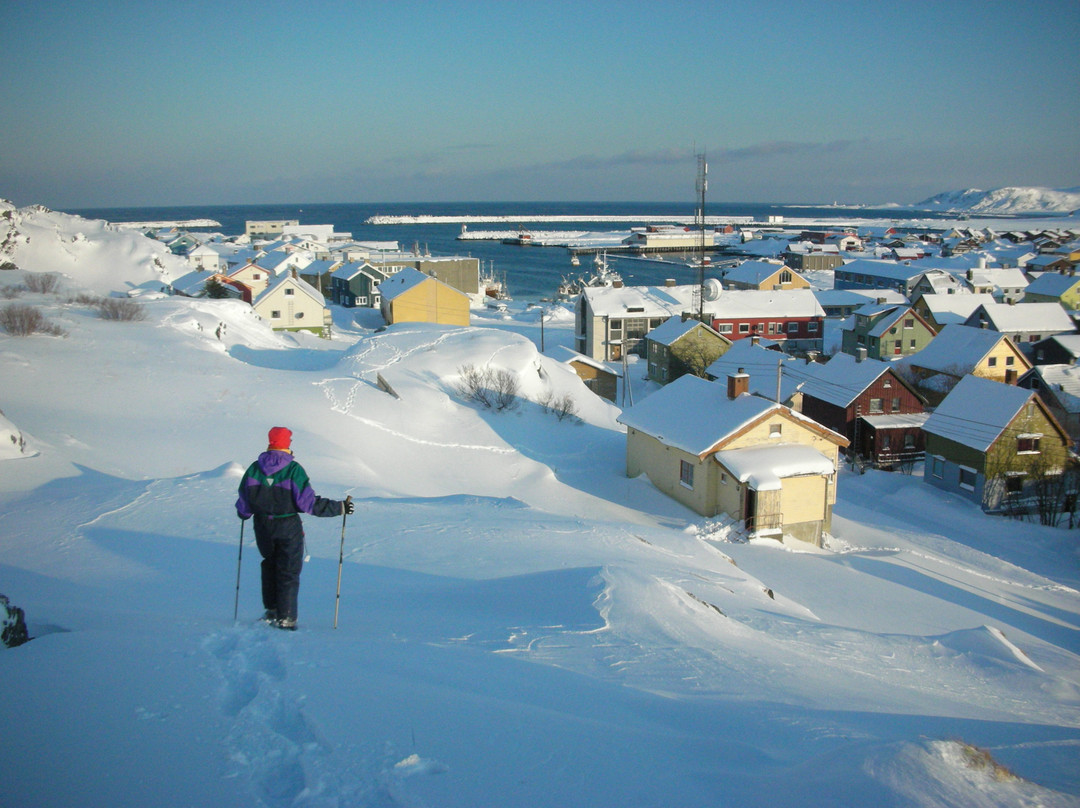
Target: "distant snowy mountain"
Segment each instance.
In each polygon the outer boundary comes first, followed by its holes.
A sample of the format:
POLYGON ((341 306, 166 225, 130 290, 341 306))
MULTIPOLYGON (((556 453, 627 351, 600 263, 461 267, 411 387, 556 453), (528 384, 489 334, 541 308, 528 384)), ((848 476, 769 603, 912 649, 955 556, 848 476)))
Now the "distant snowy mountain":
POLYGON ((1007 187, 989 191, 974 189, 941 193, 915 204, 916 209, 934 209, 946 211, 960 211, 989 214, 1067 213, 1080 209, 1080 188, 1054 189, 1035 187, 1007 187))

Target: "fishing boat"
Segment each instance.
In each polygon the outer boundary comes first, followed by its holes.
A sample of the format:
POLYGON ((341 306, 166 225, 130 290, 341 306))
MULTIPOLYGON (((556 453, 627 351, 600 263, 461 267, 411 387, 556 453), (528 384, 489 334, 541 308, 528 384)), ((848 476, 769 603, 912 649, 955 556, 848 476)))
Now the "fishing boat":
POLYGON ((559 300, 569 300, 577 296, 586 288, 598 288, 609 287, 622 282, 622 278, 620 274, 609 266, 606 253, 598 253, 594 259, 592 273, 586 277, 580 275, 574 278, 564 276, 557 290, 557 296, 559 300))

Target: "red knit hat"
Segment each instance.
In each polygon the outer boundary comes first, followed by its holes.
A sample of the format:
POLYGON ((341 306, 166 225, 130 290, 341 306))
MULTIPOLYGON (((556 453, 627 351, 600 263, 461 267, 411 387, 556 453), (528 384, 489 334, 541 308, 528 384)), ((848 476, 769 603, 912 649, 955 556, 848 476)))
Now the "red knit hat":
POLYGON ((282 427, 275 427, 270 429, 268 437, 269 441, 268 450, 290 451, 292 432, 288 428, 282 427))

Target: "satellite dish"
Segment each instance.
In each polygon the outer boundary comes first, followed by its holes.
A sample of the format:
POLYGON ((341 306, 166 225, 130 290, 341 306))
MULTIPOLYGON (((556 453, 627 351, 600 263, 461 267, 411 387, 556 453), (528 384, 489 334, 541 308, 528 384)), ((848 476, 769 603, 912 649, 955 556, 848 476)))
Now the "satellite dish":
POLYGON ((718 300, 723 290, 721 282, 715 278, 709 278, 704 282, 703 289, 703 295, 705 300, 711 302, 718 300))

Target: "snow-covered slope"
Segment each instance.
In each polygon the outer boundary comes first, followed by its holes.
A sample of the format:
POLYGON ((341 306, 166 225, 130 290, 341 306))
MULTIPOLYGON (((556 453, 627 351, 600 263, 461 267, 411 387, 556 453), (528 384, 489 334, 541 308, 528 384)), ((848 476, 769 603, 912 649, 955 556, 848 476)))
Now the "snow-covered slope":
MULTIPOLYGON (((0 337, 0 410, 33 440, 37 455, 0 459, 0 590, 26 611, 33 642, 0 652, 0 676, 10 697, 0 703, 0 805, 458 806, 799 805, 964 806, 1076 806, 1080 797, 1080 581, 1074 532, 992 518, 910 476, 842 474, 832 541, 827 549, 736 541, 625 472, 625 438, 614 406, 593 396, 568 368, 537 350, 539 310, 512 306, 509 318, 476 312, 471 329, 405 324, 383 330, 340 309, 331 341, 273 333, 240 302, 145 298, 146 320, 115 324, 61 295, 23 293, 19 300, 40 307, 68 336, 0 337), (278 423, 294 429, 294 448, 323 496, 353 495, 359 507, 349 519, 309 519, 298 633, 261 627, 257 550, 232 511, 239 475, 278 423), (463 399, 456 388, 469 364, 502 369, 520 381, 520 404, 498 413, 463 399), (541 403, 565 395, 575 402, 578 417, 560 420, 541 403), (340 628, 331 629, 341 555, 340 628)), ((145 260, 86 251, 78 261, 39 265, 88 287, 110 276, 120 291, 145 283, 145 260)), ((546 322, 546 345, 572 343, 574 322, 562 310, 546 322)))
POLYGON ((183 259, 171 254, 162 243, 132 230, 113 226, 102 220, 91 220, 35 206, 18 208, 0 200, 0 265, 35 272, 58 272, 66 278, 68 293, 86 291, 101 295, 159 290, 164 284, 189 270, 183 259))
POLYGON ((1013 215, 1073 212, 1080 208, 1080 189, 1053 189, 1033 187, 1006 187, 988 191, 973 189, 941 193, 915 204, 914 209, 965 212, 977 214, 1006 214, 1013 215))

